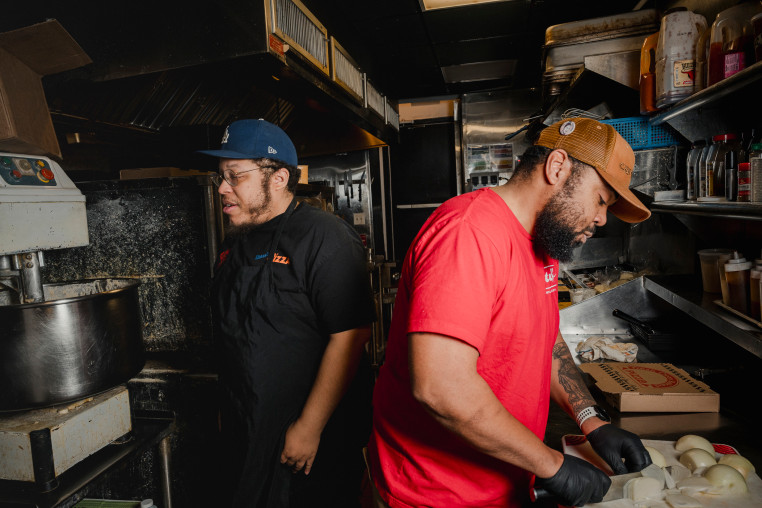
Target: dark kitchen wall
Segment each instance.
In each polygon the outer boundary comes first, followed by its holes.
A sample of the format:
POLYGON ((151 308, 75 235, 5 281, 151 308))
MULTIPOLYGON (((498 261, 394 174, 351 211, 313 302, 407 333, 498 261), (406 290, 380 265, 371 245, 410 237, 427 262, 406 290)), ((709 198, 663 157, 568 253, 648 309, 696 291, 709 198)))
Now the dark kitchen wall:
MULTIPOLYGON (((99 180, 77 184, 85 196, 90 244, 84 247, 46 251, 43 277, 46 282, 80 279, 125 277, 140 280, 139 295, 144 342, 148 359, 143 370, 128 382, 131 409, 136 416, 162 416, 174 419, 174 430, 170 438, 171 487, 175 506, 214 506, 217 464, 217 368, 214 362, 209 295, 211 281, 210 254, 214 252, 215 220, 209 221, 208 197, 212 187, 205 177, 191 178, 154 178, 138 180, 99 180)), ((87 497, 114 499, 160 498, 158 458, 156 451, 152 449, 128 461, 88 487, 87 497)))
POLYGON ((418 124, 406 124, 400 127, 400 144, 391 148, 391 184, 394 207, 393 211, 394 233, 394 260, 401 264, 408 248, 423 224, 438 205, 457 194, 458 190, 458 164, 456 148, 459 148, 459 124, 451 120, 439 120, 418 124))

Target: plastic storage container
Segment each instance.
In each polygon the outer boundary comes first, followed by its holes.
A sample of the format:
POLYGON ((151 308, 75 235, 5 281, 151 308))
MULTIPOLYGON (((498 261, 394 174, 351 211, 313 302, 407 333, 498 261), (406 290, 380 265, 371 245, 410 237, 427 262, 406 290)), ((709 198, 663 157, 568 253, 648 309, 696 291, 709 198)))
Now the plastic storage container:
POLYGON ((700 156, 705 146, 705 142, 702 140, 697 140, 692 145, 691 149, 688 154, 686 164, 686 199, 691 200, 696 200, 698 196, 697 192, 698 172, 698 164, 700 156))
POLYGON ((713 149, 707 157, 706 170, 706 179, 707 197, 718 196, 720 197, 725 196, 725 172, 726 154, 730 151, 738 151, 740 145, 736 135, 731 133, 713 136, 713 149))
POLYGON ((711 141, 707 141, 700 153, 697 163, 697 174, 695 175, 696 181, 695 186, 696 188, 697 198, 701 198, 706 197, 706 160, 712 145, 711 141))
POLYGON ((707 26, 705 17, 692 12, 683 7, 668 10, 662 18, 656 52, 656 107, 660 109, 688 97, 694 93, 694 78, 696 54, 696 47, 698 39, 707 26))
POLYGON ((728 260, 732 255, 732 251, 728 249, 714 248, 716 249, 705 249, 698 251, 701 267, 703 290, 708 293, 720 293, 721 291, 718 260, 723 259, 728 260))
POLYGON ((713 171, 713 162, 716 156, 719 146, 718 137, 714 136, 711 141, 700 165, 701 176, 700 174, 701 184, 699 198, 716 197, 714 186, 713 171))
POLYGON ((719 12, 712 26, 709 47, 708 77, 707 86, 712 85, 736 73, 753 64, 755 60, 753 35, 752 18, 762 10, 759 0, 755 0, 737 5, 719 12))
POLYGON ((694 87, 694 92, 697 92, 707 87, 707 75, 709 51, 709 44, 711 33, 711 25, 703 31, 697 40, 696 48, 695 52, 696 56, 695 78, 694 87))
POLYGON ((738 162, 738 152, 730 150, 725 153, 724 163, 725 181, 724 187, 725 197, 728 201, 736 201, 738 196, 738 179, 739 171, 738 162))
POLYGON ((760 320, 760 312, 761 308, 760 299, 760 282, 762 279, 762 271, 758 268, 753 268, 750 272, 750 302, 749 315, 754 319, 758 321, 760 320))
POLYGON ((734 252, 732 258, 728 260, 724 266, 724 270, 727 286, 727 300, 723 294, 723 302, 732 308, 744 314, 749 314, 750 286, 750 274, 752 263, 739 255, 738 252, 734 252))
POLYGON ((641 49, 640 60, 640 76, 639 80, 640 102, 640 113, 644 115, 658 111, 656 104, 656 77, 655 73, 656 59, 656 49, 659 36, 659 31, 645 38, 641 49))

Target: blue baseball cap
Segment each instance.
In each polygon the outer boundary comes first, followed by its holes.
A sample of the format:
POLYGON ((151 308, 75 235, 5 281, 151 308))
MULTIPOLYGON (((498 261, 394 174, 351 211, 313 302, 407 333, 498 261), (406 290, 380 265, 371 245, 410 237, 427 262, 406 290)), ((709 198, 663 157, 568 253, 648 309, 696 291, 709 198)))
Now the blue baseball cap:
POLYGON ((279 127, 262 119, 245 119, 236 121, 226 127, 219 150, 201 150, 197 152, 217 157, 233 159, 255 159, 262 158, 277 159, 293 166, 298 165, 298 160, 295 147, 286 133, 279 127))

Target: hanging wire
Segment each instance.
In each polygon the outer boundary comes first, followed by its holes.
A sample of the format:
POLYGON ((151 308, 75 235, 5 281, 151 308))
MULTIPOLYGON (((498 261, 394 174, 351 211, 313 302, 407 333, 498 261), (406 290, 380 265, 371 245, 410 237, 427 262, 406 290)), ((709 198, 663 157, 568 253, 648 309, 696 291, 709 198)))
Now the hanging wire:
POLYGON ((575 118, 581 117, 588 118, 596 120, 600 120, 605 117, 588 111, 576 108, 571 108, 564 111, 561 116, 562 119, 575 118))

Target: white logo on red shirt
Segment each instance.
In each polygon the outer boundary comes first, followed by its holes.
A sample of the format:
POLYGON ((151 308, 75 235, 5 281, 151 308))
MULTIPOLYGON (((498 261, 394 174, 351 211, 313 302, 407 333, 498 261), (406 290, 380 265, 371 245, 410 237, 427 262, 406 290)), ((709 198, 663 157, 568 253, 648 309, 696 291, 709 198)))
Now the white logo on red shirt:
POLYGON ((544 275, 546 286, 546 294, 549 294, 557 290, 557 274, 555 271, 555 265, 549 265, 544 267, 545 272, 544 275))

